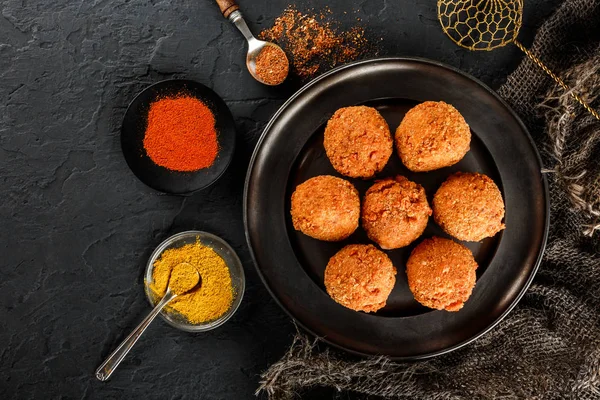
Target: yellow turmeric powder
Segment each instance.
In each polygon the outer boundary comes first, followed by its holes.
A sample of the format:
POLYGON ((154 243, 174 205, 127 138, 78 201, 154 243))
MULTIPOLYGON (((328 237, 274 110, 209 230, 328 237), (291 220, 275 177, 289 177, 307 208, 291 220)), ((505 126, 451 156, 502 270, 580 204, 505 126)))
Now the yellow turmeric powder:
POLYGON ((182 247, 165 250, 155 262, 151 282, 149 287, 156 298, 161 299, 166 292, 173 269, 181 263, 188 263, 198 271, 200 276, 200 285, 189 292, 172 300, 166 308, 170 311, 175 311, 187 319, 190 323, 197 324, 209 322, 217 319, 230 309, 233 299, 233 288, 229 270, 225 262, 212 248, 202 245, 199 240, 192 244, 188 244, 182 247))
POLYGON ((181 295, 189 291, 199 283, 199 274, 195 267, 194 267, 188 263, 180 263, 173 268, 169 279, 168 286, 172 292, 178 295, 181 295))

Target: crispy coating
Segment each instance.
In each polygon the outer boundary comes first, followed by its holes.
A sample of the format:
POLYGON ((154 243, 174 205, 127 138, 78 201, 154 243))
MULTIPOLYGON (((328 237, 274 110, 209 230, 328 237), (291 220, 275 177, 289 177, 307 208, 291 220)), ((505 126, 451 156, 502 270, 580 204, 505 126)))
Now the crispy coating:
POLYGON ((476 281, 476 270, 478 266, 470 250, 463 245, 448 239, 434 237, 430 239, 426 239, 413 250, 407 262, 407 275, 409 287, 417 301, 427 307, 440 310, 457 311, 461 309, 471 294, 476 281))
POLYGON ((376 109, 364 106, 342 108, 337 110, 328 122, 324 135, 324 145, 328 158, 335 169, 342 175, 357 178, 370 178, 385 167, 393 151, 393 142, 387 122, 376 109))
POLYGON ((477 173, 459 173, 452 175, 443 183, 434 196, 433 202, 434 218, 445 232, 461 240, 470 241, 479 241, 487 237, 492 237, 506 227, 502 222, 505 212, 504 204, 501 193, 493 180, 485 175, 477 173))
POLYGON ((390 178, 376 182, 366 193, 362 207, 362 224, 370 239, 379 244, 382 249, 394 249, 406 246, 418 238, 426 228, 429 217, 432 213, 427 200, 424 188, 402 176, 394 178, 390 178))
POLYGON ((358 192, 351 183, 343 179, 332 176, 323 175, 312 178, 297 186, 291 198, 291 215, 294 228, 313 238, 326 241, 340 241, 351 235, 358 227, 360 212, 360 201, 358 192))
POLYGON ((405 166, 412 171, 421 172, 434 170, 453 165, 460 161, 470 149, 471 132, 469 127, 461 114, 452 106, 444 102, 427 101, 416 106, 408 111, 395 133, 396 148, 400 157, 405 166))
POLYGON ((364 245, 357 244, 346 246, 333 256, 329 261, 326 267, 324 281, 327 292, 338 303, 355 311, 374 312, 384 307, 389 296, 395 284, 396 269, 387 255, 372 245, 364 245))

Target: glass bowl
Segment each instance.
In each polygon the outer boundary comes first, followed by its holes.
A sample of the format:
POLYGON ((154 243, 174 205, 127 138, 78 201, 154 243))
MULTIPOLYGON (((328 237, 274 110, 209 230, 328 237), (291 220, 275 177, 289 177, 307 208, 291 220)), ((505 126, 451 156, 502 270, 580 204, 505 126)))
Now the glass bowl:
POLYGON ((174 327, 189 332, 202 332, 211 330, 225 323, 237 310, 242 300, 245 288, 245 277, 242 264, 235 252, 227 242, 220 238, 212 234, 201 231, 185 231, 172 236, 161 243, 152 254, 148 262, 144 279, 145 293, 152 307, 154 307, 161 298, 155 299, 149 287, 153 280, 153 273, 154 263, 166 249, 178 248, 188 244, 192 244, 199 240, 202 245, 212 248, 225 262, 229 269, 234 292, 233 299, 231 306, 227 312, 217 319, 209 322, 198 324, 191 323, 182 316, 175 312, 165 309, 161 310, 161 317, 168 323, 174 327))

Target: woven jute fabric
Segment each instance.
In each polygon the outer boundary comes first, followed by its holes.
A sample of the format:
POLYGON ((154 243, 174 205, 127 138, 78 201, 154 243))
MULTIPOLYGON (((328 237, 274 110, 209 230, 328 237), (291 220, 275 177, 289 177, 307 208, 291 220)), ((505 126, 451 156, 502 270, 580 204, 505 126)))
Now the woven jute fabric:
MULTIPOLYGON (((516 308, 494 329, 470 345, 446 355, 417 363, 395 363, 383 357, 360 360, 349 357, 302 333, 297 335, 287 354, 264 373, 259 391, 266 392, 272 400, 299 398, 314 386, 329 386, 341 391, 352 391, 371 396, 404 399, 600 399, 600 226, 600 124, 532 62, 525 58, 499 92, 527 124, 541 154, 549 183, 551 204, 551 223, 548 245, 535 280, 516 308)), ((600 0, 566 0, 540 28, 530 49, 574 90, 588 101, 596 110, 600 109, 600 0)))

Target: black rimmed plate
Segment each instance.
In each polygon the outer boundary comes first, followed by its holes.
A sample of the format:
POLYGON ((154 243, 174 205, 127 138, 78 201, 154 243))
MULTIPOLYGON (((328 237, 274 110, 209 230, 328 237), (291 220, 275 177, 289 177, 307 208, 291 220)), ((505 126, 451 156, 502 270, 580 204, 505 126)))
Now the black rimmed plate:
POLYGON ((236 136, 233 116, 224 101, 211 89, 197 82, 189 80, 167 80, 155 84, 147 88, 135 97, 129 106, 123 120, 121 132, 121 144, 123 153, 127 163, 137 178, 150 187, 163 192, 175 194, 185 194, 206 188, 217 180, 225 171, 230 163, 234 153, 236 136), (143 145, 149 107, 151 103, 163 97, 179 94, 186 94, 197 98, 209 107, 215 118, 215 125, 219 147, 219 152, 215 161, 210 167, 192 172, 179 172, 169 170, 154 163, 147 155, 143 145))
MULTIPOLYGON (((259 273, 274 298, 302 327, 338 347, 360 355, 386 355, 396 359, 415 359, 435 356, 458 348, 474 340, 492 328, 515 306, 531 282, 541 259, 546 241, 549 217, 547 186, 542 174, 539 156, 525 127, 512 110, 491 90, 470 76, 453 68, 428 60, 395 58, 366 61, 342 67, 325 74, 304 87, 283 105, 267 126, 257 146, 250 164, 245 187, 244 214, 247 239, 259 273), (406 248, 387 251, 398 270, 396 284, 385 308, 373 314, 352 311, 337 304, 326 293, 322 277, 328 259, 346 244, 370 242, 361 228, 347 240, 337 243, 320 242, 293 230, 289 213, 291 194, 298 184, 313 176, 327 174, 339 176, 328 161, 322 145, 324 125, 337 108, 353 105, 371 105, 380 111, 394 132, 407 110, 425 100, 445 101, 455 106, 464 116, 472 131, 471 150, 462 161, 451 167, 427 173, 414 173, 406 170, 395 153, 378 178, 400 174, 425 186, 429 200, 443 181, 455 171, 480 172, 490 176, 498 185, 504 197, 506 209, 506 230, 479 243, 464 242, 473 252, 479 264, 476 288, 463 309, 455 313, 431 310, 420 305, 413 299, 406 281, 405 264, 410 252, 421 239, 406 248)), ((423 237, 446 236, 431 218, 423 237)), ((363 195, 373 181, 351 180, 363 195)))

